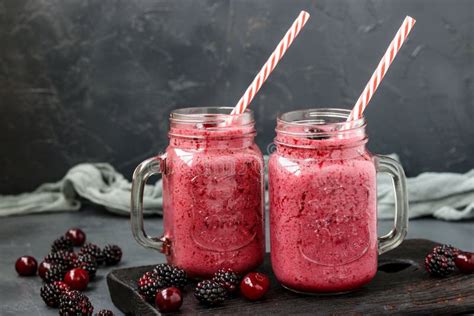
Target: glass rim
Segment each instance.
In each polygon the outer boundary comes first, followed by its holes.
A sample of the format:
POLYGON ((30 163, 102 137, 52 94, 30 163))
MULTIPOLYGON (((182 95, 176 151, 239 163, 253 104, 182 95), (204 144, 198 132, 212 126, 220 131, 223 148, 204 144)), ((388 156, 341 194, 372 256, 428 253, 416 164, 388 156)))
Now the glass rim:
POLYGON ((364 117, 351 121, 346 120, 350 116, 351 110, 339 108, 314 108, 312 109, 306 109, 296 110, 279 114, 277 120, 276 132, 286 135, 297 137, 305 137, 312 136, 326 138, 338 135, 348 138, 352 138, 357 133, 361 132, 365 133, 366 122, 364 117))
POLYGON ((235 121, 242 123, 238 125, 253 123, 254 122, 253 111, 247 108, 244 113, 238 114, 230 114, 234 107, 216 106, 208 106, 206 107, 185 107, 176 109, 171 112, 169 117, 171 121, 181 123, 204 123, 202 122, 211 123, 221 123, 231 117, 233 117, 235 121))
POLYGON ((366 123, 364 116, 356 120, 348 121, 347 120, 351 112, 351 110, 340 108, 313 108, 309 109, 305 109, 297 110, 281 113, 277 116, 277 121, 287 125, 291 125, 300 126, 305 125, 312 126, 316 125, 333 126, 341 125, 344 126, 350 122, 357 127, 361 127, 366 123), (316 117, 324 117, 324 116, 343 119, 339 122, 324 122, 321 120, 317 120, 316 117), (290 120, 284 117, 288 116, 296 115, 299 114, 307 114, 308 118, 295 120, 297 119, 290 120), (314 119, 310 118, 314 117, 314 119))

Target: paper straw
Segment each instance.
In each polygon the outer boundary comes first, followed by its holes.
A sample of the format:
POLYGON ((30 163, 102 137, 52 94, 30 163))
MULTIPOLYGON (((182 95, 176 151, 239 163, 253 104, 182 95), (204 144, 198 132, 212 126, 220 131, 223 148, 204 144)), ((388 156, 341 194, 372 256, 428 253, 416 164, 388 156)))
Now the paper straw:
POLYGON ((416 20, 408 16, 405 19, 378 65, 372 76, 357 101, 347 120, 348 121, 356 120, 361 118, 362 114, 382 80, 387 71, 408 35, 412 29, 416 21, 416 20))
POLYGON ((244 112, 270 74, 275 68, 278 63, 310 17, 309 12, 301 11, 299 15, 275 49, 247 89, 230 114, 240 114, 244 112))

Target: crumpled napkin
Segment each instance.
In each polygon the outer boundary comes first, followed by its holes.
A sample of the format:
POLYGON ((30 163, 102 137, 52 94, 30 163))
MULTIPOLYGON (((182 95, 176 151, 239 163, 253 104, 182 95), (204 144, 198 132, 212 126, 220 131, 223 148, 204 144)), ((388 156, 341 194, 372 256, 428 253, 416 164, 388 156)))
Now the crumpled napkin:
MULTIPOLYGON (((474 169, 464 174, 450 173, 439 173, 431 172, 423 173, 416 177, 407 179, 407 186, 409 205, 409 217, 412 218, 426 216, 432 216, 439 219, 454 221, 474 218, 474 169)), ((395 205, 391 180, 389 177, 384 177, 378 176, 378 210, 380 218, 393 218, 393 212, 395 205)))
MULTIPOLYGON (((69 170, 62 180, 55 183, 47 183, 42 185, 32 192, 11 196, 0 196, 0 216, 4 216, 35 213, 62 211, 75 211, 80 209, 81 205, 81 198, 86 199, 96 204, 104 206, 109 211, 120 214, 129 215, 130 207, 131 184, 108 163, 83 163, 75 166, 69 170)), ((153 185, 146 185, 144 191, 144 213, 149 214, 153 213, 157 214, 161 214, 162 201, 162 190, 161 181, 153 185)))

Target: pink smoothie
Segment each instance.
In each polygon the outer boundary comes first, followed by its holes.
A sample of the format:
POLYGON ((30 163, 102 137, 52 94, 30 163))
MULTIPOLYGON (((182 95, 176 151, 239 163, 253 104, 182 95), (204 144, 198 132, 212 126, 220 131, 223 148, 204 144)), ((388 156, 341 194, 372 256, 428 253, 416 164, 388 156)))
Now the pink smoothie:
POLYGON ((309 292, 343 292, 352 290, 369 282, 375 275, 377 268, 376 194, 376 171, 371 156, 365 151, 365 140, 337 139, 336 138, 317 140, 292 138, 279 136, 279 141, 293 146, 278 145, 277 151, 271 156, 269 164, 270 192, 270 218, 272 267, 278 280, 285 286, 298 291, 309 292), (300 145, 307 148, 291 147, 300 145))
POLYGON ((165 236, 171 240, 171 253, 167 258, 169 263, 176 265, 186 270, 190 276, 209 277, 220 268, 230 268, 241 274, 253 269, 262 263, 265 250, 263 204, 263 159, 260 151, 253 141, 253 134, 249 136, 246 131, 239 129, 220 131, 205 130, 195 131, 170 129, 170 144, 167 150, 166 168, 163 180, 165 219, 165 236))

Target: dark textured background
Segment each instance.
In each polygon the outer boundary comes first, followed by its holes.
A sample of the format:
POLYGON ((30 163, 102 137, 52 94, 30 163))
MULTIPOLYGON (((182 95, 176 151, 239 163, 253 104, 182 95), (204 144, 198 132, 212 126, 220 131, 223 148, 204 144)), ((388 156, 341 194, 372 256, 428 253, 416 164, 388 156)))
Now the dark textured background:
POLYGON ((474 0, 386 0, 250 1, 68 0, 0 0, 0 193, 15 193, 32 189, 42 182, 58 180, 74 164, 85 161, 109 161, 129 178, 134 167, 142 160, 162 150, 166 145, 167 116, 171 109, 182 106, 225 105, 233 106, 300 10, 305 9, 313 15, 306 27, 260 92, 252 105, 258 120, 258 142, 264 151, 274 135, 276 113, 299 108, 335 106, 348 108, 352 106, 402 20, 408 14, 417 19, 415 28, 373 99, 367 112, 371 150, 380 153, 399 152, 409 176, 425 171, 466 171, 474 166, 473 44, 474 40, 474 0))

